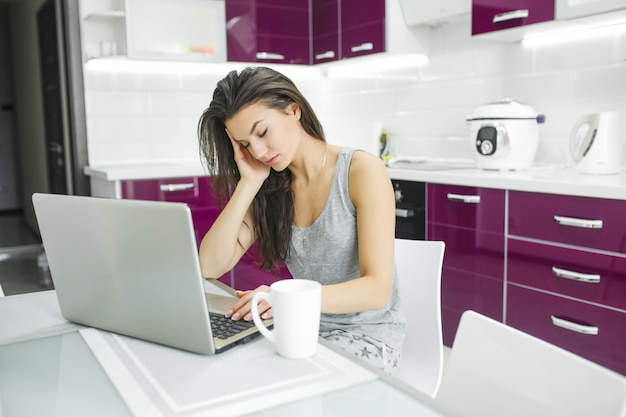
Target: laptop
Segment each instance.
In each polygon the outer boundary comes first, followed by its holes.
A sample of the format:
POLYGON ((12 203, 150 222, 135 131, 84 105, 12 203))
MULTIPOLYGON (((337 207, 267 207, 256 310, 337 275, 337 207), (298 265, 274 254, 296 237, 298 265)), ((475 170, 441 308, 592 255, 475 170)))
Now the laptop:
POLYGON ((145 201, 35 193, 32 198, 39 229, 62 314, 65 319, 81 324, 201 354, 215 354, 241 343, 247 342, 259 334, 254 324, 226 319, 227 325, 234 325, 234 329, 212 330, 210 316, 224 319, 224 315, 237 300, 234 296, 205 293, 204 280, 201 274, 190 208, 185 203, 145 201))

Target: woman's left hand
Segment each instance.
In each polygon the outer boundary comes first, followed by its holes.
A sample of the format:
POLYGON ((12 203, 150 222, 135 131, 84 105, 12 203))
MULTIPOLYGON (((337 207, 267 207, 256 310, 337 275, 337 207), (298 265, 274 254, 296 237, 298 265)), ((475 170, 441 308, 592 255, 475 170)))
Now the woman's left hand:
MULTIPOLYGON (((255 293, 260 291, 269 292, 270 288, 265 285, 263 285, 254 290, 244 291, 236 291, 236 295, 239 299, 235 305, 227 312, 226 316, 231 318, 236 321, 242 319, 246 321, 252 321, 251 305, 252 299, 255 293)), ((263 320, 270 319, 272 316, 272 312, 271 307, 267 301, 263 300, 258 304, 258 310, 263 320)))

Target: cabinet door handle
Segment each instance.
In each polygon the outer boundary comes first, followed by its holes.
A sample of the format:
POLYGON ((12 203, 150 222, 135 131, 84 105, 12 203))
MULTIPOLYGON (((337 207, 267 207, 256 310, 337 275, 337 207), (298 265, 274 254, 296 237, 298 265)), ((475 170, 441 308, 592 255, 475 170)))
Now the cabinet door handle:
POLYGON ((285 59, 284 55, 276 53, 264 52, 257 52, 256 55, 256 59, 263 60, 285 60, 285 59))
POLYGON ((551 320, 553 325, 582 334, 597 335, 600 329, 596 326, 577 323, 565 319, 551 314, 551 320))
POLYGON ((568 226, 583 228, 601 229, 603 226, 603 220, 596 220, 575 218, 556 215, 554 215, 554 219, 558 224, 568 226))
POLYGON ((178 184, 161 184, 160 187, 160 191, 163 192, 173 192, 189 190, 194 188, 196 184, 192 183, 182 183, 178 184))
POLYGON ((333 50, 329 50, 322 53, 315 55, 315 57, 317 60, 326 59, 330 59, 335 58, 335 53, 333 50))
POLYGON ((447 195, 448 200, 453 201, 458 201, 466 203, 471 203, 476 204, 480 203, 480 196, 478 195, 465 195, 449 193, 447 195))
POLYGON ((351 47, 351 52, 359 52, 373 50, 374 47, 373 44, 374 43, 368 42, 355 46, 351 47))
POLYGON ((494 24, 497 23, 514 20, 528 18, 529 14, 529 9, 518 9, 520 10, 515 10, 503 13, 498 14, 494 16, 492 21, 494 24))
POLYGON ((400 209, 396 208, 395 210, 396 216, 397 217, 405 218, 414 217, 415 212, 411 209, 400 209))
POLYGON ((552 266, 552 270, 553 274, 558 277, 563 278, 584 282, 591 283, 600 283, 601 276, 598 274, 588 274, 571 271, 552 266))

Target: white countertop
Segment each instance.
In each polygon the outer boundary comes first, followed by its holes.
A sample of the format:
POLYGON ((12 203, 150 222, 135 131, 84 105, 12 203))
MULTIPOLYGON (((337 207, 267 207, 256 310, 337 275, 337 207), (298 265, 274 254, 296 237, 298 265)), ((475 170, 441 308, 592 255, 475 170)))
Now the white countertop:
POLYGON ((171 178, 180 177, 207 176, 207 172, 199 160, 189 160, 191 161, 168 162, 169 161, 157 162, 149 162, 125 163, 95 166, 88 166, 84 168, 84 173, 88 176, 109 181, 145 179, 171 178))
MULTIPOLYGON (((503 189, 613 199, 626 200, 626 171, 616 175, 590 175, 578 174, 573 167, 561 169, 553 166, 536 166, 524 170, 514 171, 491 171, 472 168, 462 168, 434 170, 388 168, 391 179, 419 181, 423 182, 503 189)), ((85 167, 85 175, 108 181, 167 178, 208 175, 206 171, 199 161, 183 161, 181 162, 165 162, 131 163, 85 167)))
POLYGON ((424 170, 389 168, 388 171, 392 179, 418 181, 422 182, 491 188, 590 197, 626 200, 626 171, 616 175, 590 175, 578 174, 573 167, 564 169, 548 166, 540 166, 517 171, 491 171, 472 168, 466 168, 443 170, 424 170))

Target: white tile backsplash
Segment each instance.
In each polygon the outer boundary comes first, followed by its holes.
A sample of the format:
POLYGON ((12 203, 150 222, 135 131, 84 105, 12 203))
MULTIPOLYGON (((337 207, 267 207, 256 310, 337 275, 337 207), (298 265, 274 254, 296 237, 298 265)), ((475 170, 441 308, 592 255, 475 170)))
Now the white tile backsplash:
MULTIPOLYGON (((409 153, 415 156, 471 158, 471 149, 465 117, 480 105, 504 97, 509 97, 530 105, 538 112, 546 115, 546 123, 540 126, 540 144, 535 162, 571 165, 568 142, 571 128, 581 114, 610 110, 626 110, 626 32, 558 44, 527 47, 518 42, 510 43, 471 37, 468 19, 431 30, 431 52, 428 63, 400 79, 330 79, 302 80, 292 77, 318 113, 330 142, 377 152, 376 138, 381 127, 385 126, 396 140, 398 153, 409 153)), ((144 74, 140 72, 91 70, 87 67, 85 75, 89 159, 92 165, 126 162, 165 160, 194 160, 198 159, 197 125, 200 115, 209 103, 216 83, 224 76, 180 69, 144 74)))

